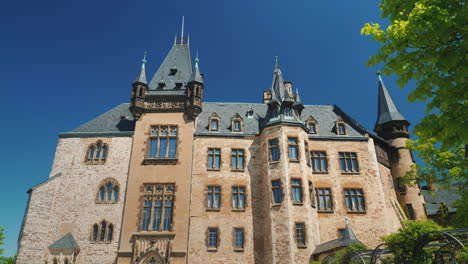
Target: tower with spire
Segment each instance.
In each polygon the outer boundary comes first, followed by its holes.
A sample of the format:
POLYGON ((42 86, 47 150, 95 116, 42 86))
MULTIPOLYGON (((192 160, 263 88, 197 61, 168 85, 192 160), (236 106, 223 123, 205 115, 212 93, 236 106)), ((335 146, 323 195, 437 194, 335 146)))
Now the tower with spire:
POLYGON ((397 192, 397 196, 401 206, 405 208, 408 218, 412 220, 426 218, 424 206, 424 199, 418 186, 405 185, 401 178, 411 169, 414 162, 411 152, 406 147, 406 142, 410 136, 408 128, 410 124, 399 111, 383 81, 380 72, 378 74, 378 111, 377 118, 374 130, 381 137, 386 140, 392 149, 392 162, 390 163, 392 175, 397 192))

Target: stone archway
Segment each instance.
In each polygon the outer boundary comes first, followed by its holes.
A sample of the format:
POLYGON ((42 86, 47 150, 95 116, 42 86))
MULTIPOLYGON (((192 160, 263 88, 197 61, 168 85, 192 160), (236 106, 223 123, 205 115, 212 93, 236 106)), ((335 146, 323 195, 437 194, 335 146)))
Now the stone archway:
POLYGON ((167 264, 166 260, 157 252, 153 250, 151 250, 143 255, 138 263, 139 264, 167 264))

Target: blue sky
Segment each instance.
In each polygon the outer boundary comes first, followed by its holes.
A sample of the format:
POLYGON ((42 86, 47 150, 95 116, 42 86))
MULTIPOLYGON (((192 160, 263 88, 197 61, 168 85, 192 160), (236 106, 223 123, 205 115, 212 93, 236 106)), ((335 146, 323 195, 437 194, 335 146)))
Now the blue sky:
MULTIPOLYGON (((368 68, 365 63, 370 55, 375 54, 379 46, 368 38, 360 35, 360 30, 365 22, 388 23, 381 18, 377 1, 312 1, 308 0, 280 1, 276 0, 198 1, 159 1, 149 0, 127 1, 109 1, 17 0, 1 2, 0 7, 0 87, 2 92, 0 110, 4 114, 0 134, 1 150, 0 225, 5 228, 6 256, 16 253, 16 244, 28 196, 26 190, 48 178, 59 133, 68 131, 121 103, 129 101, 131 85, 139 69, 143 51, 148 50, 147 76, 152 76, 172 45, 175 34, 181 34, 181 17, 185 16, 185 32, 190 34, 192 57, 199 50, 201 71, 205 74, 205 101, 218 102, 261 102, 263 90, 270 88, 275 56, 279 56, 279 60, 284 76, 299 90, 304 104, 336 104, 368 129, 373 129, 377 107, 377 68, 368 68)), ((404 89, 398 89, 395 76, 388 76, 384 81, 403 115, 414 125, 424 115, 424 105, 420 103, 409 104, 405 98, 414 87, 412 83, 404 89)))

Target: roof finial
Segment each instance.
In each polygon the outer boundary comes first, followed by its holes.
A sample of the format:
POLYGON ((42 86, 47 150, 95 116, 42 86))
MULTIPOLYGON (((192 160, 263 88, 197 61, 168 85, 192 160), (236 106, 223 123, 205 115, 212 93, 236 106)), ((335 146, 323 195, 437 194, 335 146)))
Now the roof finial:
POLYGON ((278 57, 279 56, 275 56, 275 68, 279 68, 278 57))
POLYGON ((190 36, 188 32, 187 43, 188 46, 190 43, 190 36))
POLYGON ((174 40, 174 45, 176 45, 177 39, 177 35, 176 33, 174 40))
POLYGON ((349 223, 349 217, 347 216, 345 217, 346 225, 350 224, 349 223))
POLYGON ((377 74, 380 81, 382 81, 381 74, 382 76, 382 72, 381 71, 377 71, 377 73, 375 74, 377 74))
POLYGON ((198 51, 197 49, 196 53, 196 57, 195 60, 197 66, 199 61, 198 51))
POLYGON ((179 44, 183 44, 183 40, 184 30, 184 15, 182 18, 182 22, 181 37, 181 43, 179 44))
POLYGON ((142 60, 142 65, 145 65, 147 61, 146 59, 147 53, 147 51, 145 50, 143 59, 142 60))

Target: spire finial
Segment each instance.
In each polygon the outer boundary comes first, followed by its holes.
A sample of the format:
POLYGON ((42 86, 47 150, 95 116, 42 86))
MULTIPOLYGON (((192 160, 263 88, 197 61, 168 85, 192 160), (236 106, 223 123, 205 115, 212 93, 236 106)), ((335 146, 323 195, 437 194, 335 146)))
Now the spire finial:
POLYGON ((345 217, 346 225, 350 224, 349 223, 349 217, 347 216, 345 217))
POLYGON ((175 34, 174 43, 174 45, 176 45, 177 39, 177 34, 175 34))
POLYGON ((190 43, 190 36, 188 32, 187 43, 188 46, 190 43))
POLYGON ((275 56, 275 68, 278 68, 279 66, 278 60, 278 56, 275 56))
POLYGON ((183 44, 183 40, 184 30, 184 16, 182 16, 182 22, 181 37, 181 43, 179 44, 183 44))
POLYGON ((147 61, 146 59, 147 53, 147 51, 145 50, 143 59, 142 60, 142 65, 145 65, 147 61))
POLYGON ((382 76, 382 72, 381 71, 377 71, 377 73, 375 74, 377 74, 380 81, 382 81, 381 74, 382 76))
POLYGON ((200 62, 199 61, 198 49, 196 52, 196 58, 195 59, 196 63, 200 62))

